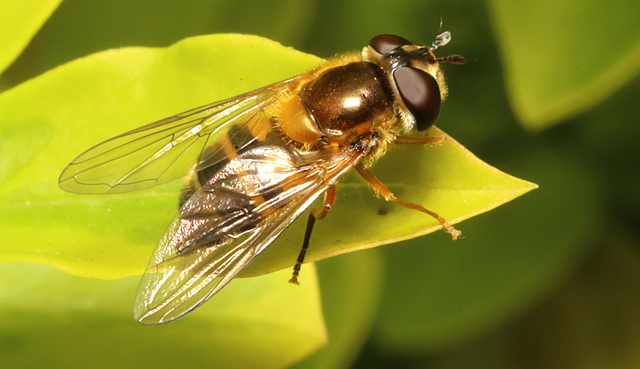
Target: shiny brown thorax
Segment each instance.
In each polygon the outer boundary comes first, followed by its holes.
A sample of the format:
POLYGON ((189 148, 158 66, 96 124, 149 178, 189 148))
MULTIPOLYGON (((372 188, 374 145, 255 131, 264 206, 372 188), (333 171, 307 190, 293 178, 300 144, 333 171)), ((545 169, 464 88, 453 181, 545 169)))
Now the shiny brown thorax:
POLYGON ((285 105, 280 116, 280 127, 287 136, 293 140, 308 145, 315 145, 319 142, 325 145, 336 145, 340 146, 354 144, 362 135, 370 135, 376 126, 394 117, 393 93, 382 69, 373 63, 358 61, 328 69, 302 87, 298 94, 293 96, 285 105))

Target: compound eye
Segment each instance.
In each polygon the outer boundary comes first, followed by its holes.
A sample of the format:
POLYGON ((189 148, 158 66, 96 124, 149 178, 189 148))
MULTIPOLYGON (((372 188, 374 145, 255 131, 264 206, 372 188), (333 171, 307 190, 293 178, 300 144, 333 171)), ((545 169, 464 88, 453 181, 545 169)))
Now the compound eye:
POLYGON ((432 126, 438 115, 441 103, 441 97, 439 87, 435 78, 430 74, 420 69, 409 67, 402 67, 397 69, 393 73, 393 77, 401 97, 404 104, 415 119, 417 130, 422 131, 432 126))
POLYGON ((376 36, 370 40, 369 45, 370 46, 379 53, 383 55, 397 48, 402 46, 411 44, 411 42, 399 36, 384 34, 376 36))

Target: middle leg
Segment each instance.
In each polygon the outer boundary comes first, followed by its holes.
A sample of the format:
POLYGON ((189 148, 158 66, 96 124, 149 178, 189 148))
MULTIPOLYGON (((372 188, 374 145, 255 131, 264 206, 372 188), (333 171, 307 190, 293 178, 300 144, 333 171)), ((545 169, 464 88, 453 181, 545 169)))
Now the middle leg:
POLYGON ((336 197, 336 190, 335 185, 332 185, 327 188, 322 208, 311 208, 307 223, 302 247, 295 265, 294 265, 292 277, 288 282, 298 285, 298 278, 300 270, 305 258, 306 252, 309 246, 311 235, 316 219, 321 219, 325 217, 327 213, 332 207, 336 197))

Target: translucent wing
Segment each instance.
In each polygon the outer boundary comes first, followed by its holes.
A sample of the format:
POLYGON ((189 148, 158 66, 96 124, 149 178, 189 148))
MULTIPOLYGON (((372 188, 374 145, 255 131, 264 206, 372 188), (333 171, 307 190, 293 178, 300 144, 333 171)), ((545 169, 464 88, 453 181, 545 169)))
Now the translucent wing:
POLYGON ((259 121, 251 118, 264 113, 264 110, 277 101, 276 94, 283 91, 296 89, 302 77, 298 76, 225 100, 193 109, 139 128, 115 137, 97 145, 78 156, 65 168, 59 179, 59 186, 66 191, 77 193, 119 193, 147 188, 183 177, 197 164, 206 163, 210 165, 225 155, 220 152, 212 151, 213 143, 226 138, 225 132, 232 126, 242 126, 259 121))
POLYGON ((134 315, 142 324, 162 324, 176 319, 191 311, 206 301, 235 277, 258 255, 331 184, 357 163, 364 154, 361 150, 346 151, 328 158, 306 157, 290 153, 291 148, 261 144, 244 152, 236 159, 232 160, 195 193, 184 205, 156 249, 139 286, 134 307, 134 315))

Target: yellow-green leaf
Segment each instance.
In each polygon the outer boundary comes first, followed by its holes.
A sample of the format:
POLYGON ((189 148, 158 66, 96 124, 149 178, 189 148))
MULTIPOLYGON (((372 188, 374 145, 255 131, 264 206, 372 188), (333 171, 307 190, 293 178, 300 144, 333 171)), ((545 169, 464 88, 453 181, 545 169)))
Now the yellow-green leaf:
MULTIPOLYGON (((112 136, 164 117, 252 89, 305 71, 319 64, 321 60, 258 37, 235 35, 218 35, 186 39, 168 48, 130 48, 106 51, 69 63, 0 96, 0 231, 7 241, 0 252, 0 260, 41 262, 78 275, 105 278, 115 278, 142 273, 148 257, 175 212, 181 183, 176 182, 141 192, 104 196, 75 195, 62 192, 57 186, 58 175, 67 163, 85 149, 112 136)), ((447 135, 444 144, 395 148, 372 169, 401 199, 423 204, 454 223, 495 207, 532 189, 535 185, 506 175, 481 162, 447 135)), ((338 187, 339 194, 334 209, 317 227, 308 259, 314 260, 412 237, 437 230, 437 222, 428 216, 375 198, 362 181, 350 175, 338 187)), ((262 274, 292 265, 299 250, 304 219, 300 219, 248 269, 246 275, 262 274)), ((444 134, 435 129, 432 134, 444 134)))

